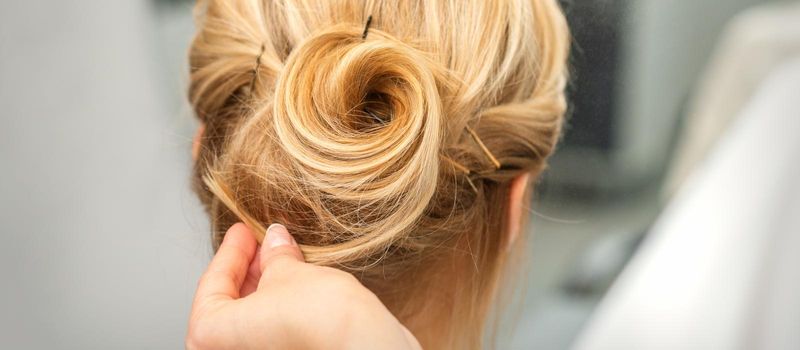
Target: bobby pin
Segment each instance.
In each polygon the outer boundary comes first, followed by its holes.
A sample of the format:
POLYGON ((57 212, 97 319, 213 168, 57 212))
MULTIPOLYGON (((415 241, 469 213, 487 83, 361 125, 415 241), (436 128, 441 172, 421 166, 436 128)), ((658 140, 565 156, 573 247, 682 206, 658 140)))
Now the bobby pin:
POLYGON ((494 165, 496 169, 501 169, 501 164, 494 156, 481 140, 477 134, 470 126, 466 126, 466 130, 469 132, 473 139, 479 146, 487 157, 494 165))
POLYGON ((478 194, 478 190, 471 178, 471 172, 468 168, 464 166, 452 159, 442 154, 440 157, 449 163, 455 168, 460 171, 464 173, 466 181, 472 189, 478 194))
MULTIPOLYGON (((374 15, 370 14, 367 19, 364 30, 362 36, 362 40, 365 40, 368 34, 369 29, 372 22, 373 16, 374 15)), ((382 17, 382 9, 384 1, 381 1, 378 10, 378 15, 382 17)))
POLYGON ((366 23, 362 36, 362 40, 365 40, 368 34, 369 29, 372 21, 372 15, 369 15, 367 19, 366 23))
POLYGON ((452 165, 453 167, 466 174, 470 174, 471 172, 468 168, 462 165, 451 158, 448 157, 444 155, 440 155, 443 159, 452 165))

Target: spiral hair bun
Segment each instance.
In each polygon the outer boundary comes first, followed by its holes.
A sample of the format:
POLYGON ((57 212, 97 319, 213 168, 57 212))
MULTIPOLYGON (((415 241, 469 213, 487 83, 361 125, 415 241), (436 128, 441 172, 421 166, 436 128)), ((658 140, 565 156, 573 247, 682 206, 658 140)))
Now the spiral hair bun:
POLYGON ((436 64, 419 51, 381 31, 372 29, 368 39, 362 39, 362 29, 350 26, 335 26, 311 36, 294 49, 277 81, 272 117, 277 140, 301 176, 306 191, 319 191, 305 196, 331 199, 333 206, 318 214, 322 220, 329 219, 346 239, 334 245, 303 247, 309 261, 350 261, 397 243, 418 221, 435 192, 437 184, 439 155, 442 141, 443 110, 439 92, 436 64))

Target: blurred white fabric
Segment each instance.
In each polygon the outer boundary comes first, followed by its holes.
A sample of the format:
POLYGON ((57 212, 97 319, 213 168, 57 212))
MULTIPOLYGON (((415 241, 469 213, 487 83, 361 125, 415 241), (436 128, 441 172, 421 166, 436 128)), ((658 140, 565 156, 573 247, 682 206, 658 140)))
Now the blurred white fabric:
POLYGON ((707 154, 731 122, 740 112, 772 69, 786 59, 800 54, 800 2, 781 2, 757 6, 742 13, 729 23, 712 58, 699 82, 698 89, 689 105, 683 134, 679 140, 678 147, 665 184, 665 197, 669 197, 676 191, 692 170, 707 154))
POLYGON ((800 349, 800 255, 796 253, 800 246, 800 136, 800 58, 773 71, 720 140, 706 161, 697 167, 659 219, 650 235, 606 296, 575 345, 579 350, 614 349, 800 349))

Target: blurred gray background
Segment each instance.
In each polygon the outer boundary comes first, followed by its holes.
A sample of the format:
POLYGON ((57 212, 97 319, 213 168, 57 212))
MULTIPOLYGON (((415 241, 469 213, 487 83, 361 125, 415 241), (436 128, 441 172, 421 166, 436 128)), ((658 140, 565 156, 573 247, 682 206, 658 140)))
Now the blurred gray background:
MULTIPOLYGON (((196 126, 184 98, 187 71, 185 55, 192 32, 191 1, 105 0, 53 1, 32 0, 0 3, 0 227, 3 239, 0 248, 0 348, 151 349, 182 348, 188 312, 196 281, 211 256, 206 219, 189 188, 190 138, 196 126)), ((745 8, 770 1, 743 0, 663 1, 576 1, 564 4, 573 25, 591 24, 584 33, 601 29, 613 47, 592 48, 597 42, 577 42, 577 61, 607 63, 612 74, 601 74, 596 88, 610 95, 601 98, 583 97, 589 101, 614 101, 606 107, 577 106, 565 142, 542 183, 532 211, 531 246, 524 301, 509 328, 499 337, 501 348, 526 349, 564 349, 570 346, 601 298, 663 206, 662 183, 670 161, 686 105, 728 21, 745 8), (609 56, 591 56, 598 51, 609 56)), ((578 70, 573 90, 579 101, 581 77, 591 75, 578 70)))
POLYGON ((5 1, 0 4, 0 99, 2 122, 0 129, 0 220, 3 237, 0 254, 3 283, 0 300, 0 348, 140 349, 181 349, 187 317, 196 280, 210 256, 206 224, 187 184, 190 166, 189 141, 193 126, 180 89, 185 79, 183 57, 192 28, 188 12, 163 21, 154 3, 146 1, 5 1))

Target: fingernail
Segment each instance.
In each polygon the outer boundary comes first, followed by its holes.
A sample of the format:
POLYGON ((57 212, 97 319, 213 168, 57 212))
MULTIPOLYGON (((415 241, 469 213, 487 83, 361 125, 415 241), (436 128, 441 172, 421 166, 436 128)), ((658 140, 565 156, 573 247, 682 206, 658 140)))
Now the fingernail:
POLYGON ((265 241, 267 246, 272 249, 278 247, 291 245, 293 240, 286 227, 280 224, 275 223, 269 226, 266 232, 266 236, 265 241))

